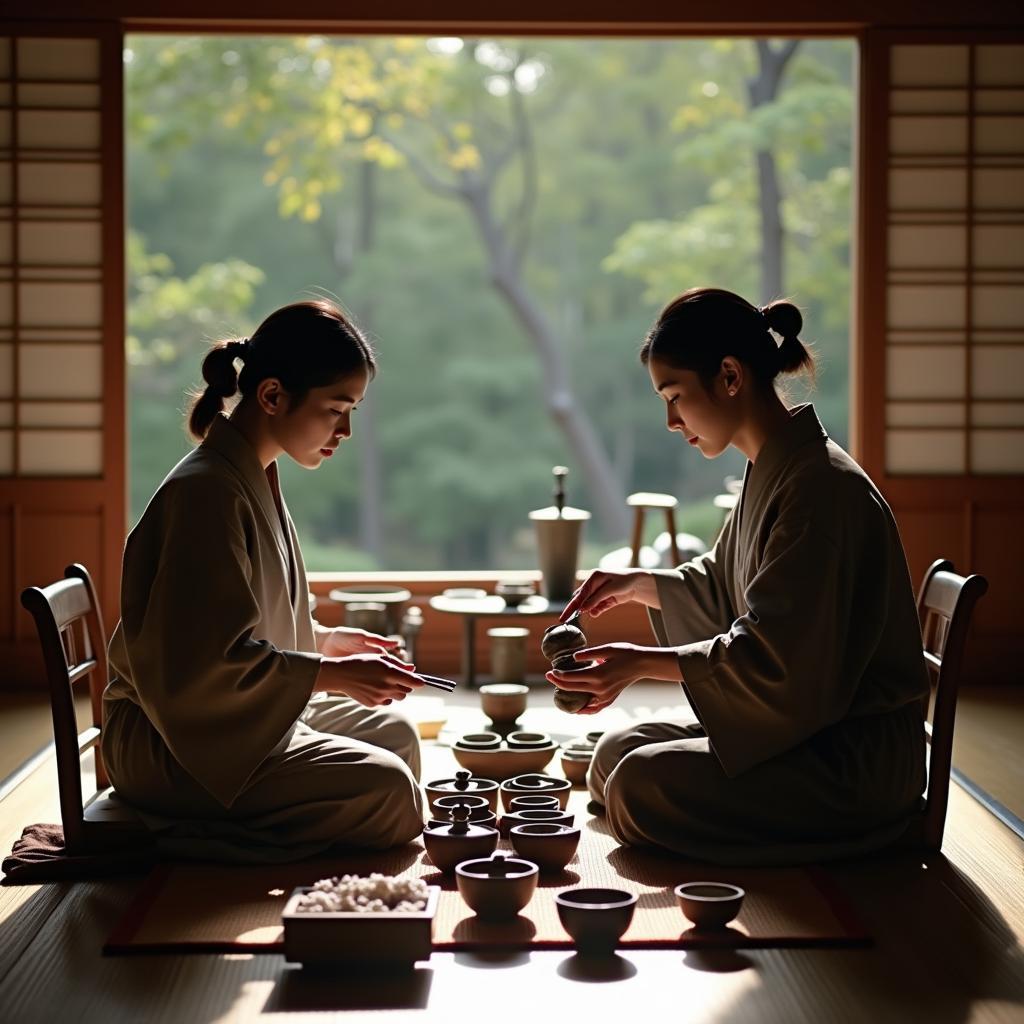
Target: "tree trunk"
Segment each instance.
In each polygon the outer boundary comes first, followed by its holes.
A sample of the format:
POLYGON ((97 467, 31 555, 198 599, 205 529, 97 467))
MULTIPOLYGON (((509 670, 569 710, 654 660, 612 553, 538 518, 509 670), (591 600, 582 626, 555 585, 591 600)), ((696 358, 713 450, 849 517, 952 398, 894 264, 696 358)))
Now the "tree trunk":
MULTIPOLYGON (((383 549, 383 478, 381 452, 376 429, 375 403, 369 393, 360 406, 358 424, 359 430, 355 432, 361 458, 359 505, 359 535, 361 548, 379 562, 383 549)), ((360 163, 358 197, 358 253, 364 256, 370 253, 375 245, 376 229, 376 179, 379 171, 376 163, 365 160, 360 163)), ((358 322, 364 330, 369 331, 374 320, 375 308, 375 297, 372 291, 368 291, 358 305, 358 322)))
MULTIPOLYGON (((761 226, 761 304, 784 296, 784 268, 783 229, 780 206, 782 198, 774 155, 770 147, 757 150, 756 156, 761 226)), ((784 70, 799 44, 799 40, 788 40, 780 49, 774 49, 768 40, 758 39, 756 45, 759 61, 759 75, 747 82, 751 110, 770 103, 776 99, 784 70)))
POLYGON ((519 270, 517 262, 491 210, 489 192, 482 188, 461 191, 471 211, 487 252, 493 282, 533 344, 541 363, 545 405, 556 425, 562 432, 585 480, 595 512, 606 536, 616 539, 628 536, 629 523, 624 491, 601 441, 588 416, 575 402, 565 353, 548 320, 531 296, 519 270))

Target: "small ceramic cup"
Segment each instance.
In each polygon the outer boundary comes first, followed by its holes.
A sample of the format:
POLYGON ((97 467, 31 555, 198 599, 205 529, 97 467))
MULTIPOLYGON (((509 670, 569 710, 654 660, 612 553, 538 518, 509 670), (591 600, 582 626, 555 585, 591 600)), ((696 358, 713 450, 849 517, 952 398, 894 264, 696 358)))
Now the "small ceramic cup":
POLYGON ((502 743, 501 736, 494 732, 484 731, 486 732, 469 733, 464 735, 457 740, 455 745, 469 750, 495 750, 500 748, 502 743))
POLYGON ((622 890, 598 888, 577 888, 564 891, 555 895, 557 912, 563 927, 573 939, 580 953, 605 954, 613 953, 619 940, 630 925, 638 898, 636 894, 622 890))
POLYGON ((563 773, 568 781, 575 786, 585 785, 587 772, 592 762, 593 752, 564 749, 561 753, 560 761, 563 773))
POLYGON ((536 593, 536 586, 531 582, 507 581, 498 581, 495 586, 495 593, 504 599, 507 607, 515 607, 536 593))
POLYGON ((712 930, 724 928, 738 914, 745 896, 745 890, 727 882, 687 882, 676 886, 674 890, 682 913, 697 929, 712 930))
POLYGON ((497 683, 480 686, 481 708, 492 722, 509 725, 515 722, 526 710, 529 690, 526 685, 515 683, 497 683))
POLYGON ((549 735, 543 733, 522 731, 509 732, 506 741, 509 749, 536 749, 551 746, 552 741, 549 735))
POLYGON ((578 847, 581 833, 580 829, 553 823, 535 823, 514 826, 510 831, 509 836, 513 848, 517 855, 538 865, 541 872, 560 872, 572 858, 578 847))
POLYGON ((458 808, 466 808, 469 812, 468 820, 471 824, 492 827, 497 827, 496 815, 491 810, 487 799, 483 796, 469 795, 450 795, 436 799, 432 811, 433 818, 427 827, 451 823, 455 817, 454 811, 458 808))
POLYGON ((527 905, 536 889, 539 871, 537 864, 518 858, 507 858, 501 855, 495 855, 488 859, 480 859, 461 862, 455 868, 458 889, 464 900, 481 918, 498 920, 513 918, 527 905))
POLYGON ((425 785, 424 788, 431 810, 433 810, 436 800, 444 796, 472 795, 485 797, 494 813, 498 811, 498 783, 491 780, 474 777, 467 771, 457 771, 454 778, 439 779, 425 785))
POLYGON ((453 872, 457 864, 464 861, 491 856, 496 849, 499 835, 496 828, 467 823, 463 832, 458 823, 450 823, 432 828, 427 828, 422 834, 424 845, 432 863, 442 873, 453 872))
POLYGON ((501 782, 500 792, 502 805, 508 810, 510 800, 514 797, 524 795, 544 795, 557 797, 562 808, 566 808, 572 784, 566 779, 560 779, 539 773, 525 773, 501 782))
POLYGON ((511 797, 508 804, 508 813, 514 813, 526 810, 550 810, 561 811, 561 805, 557 796, 551 795, 523 795, 511 797))
POLYGON ((508 838, 511 828, 525 824, 542 823, 557 824, 571 827, 574 823, 574 817, 571 813, 560 810, 535 810, 530 809, 503 814, 499 822, 499 832, 503 838, 508 838))

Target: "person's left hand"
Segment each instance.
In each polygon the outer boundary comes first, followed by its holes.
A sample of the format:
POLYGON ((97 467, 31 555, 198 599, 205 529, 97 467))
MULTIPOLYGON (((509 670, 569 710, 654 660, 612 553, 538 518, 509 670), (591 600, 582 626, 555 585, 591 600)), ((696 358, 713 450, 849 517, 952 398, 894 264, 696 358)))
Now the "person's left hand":
POLYGON ((345 627, 336 627, 324 633, 319 652, 328 657, 342 657, 359 654, 393 654, 399 646, 398 641, 359 628, 345 627))
POLYGON ((666 653, 674 657, 671 651, 656 647, 647 647, 625 642, 618 642, 574 651, 574 658, 580 662, 594 660, 598 664, 585 668, 566 670, 550 670, 545 677, 561 689, 586 692, 592 695, 591 702, 578 714, 594 714, 611 705, 625 688, 642 678, 659 678, 658 672, 665 671, 660 662, 666 653))

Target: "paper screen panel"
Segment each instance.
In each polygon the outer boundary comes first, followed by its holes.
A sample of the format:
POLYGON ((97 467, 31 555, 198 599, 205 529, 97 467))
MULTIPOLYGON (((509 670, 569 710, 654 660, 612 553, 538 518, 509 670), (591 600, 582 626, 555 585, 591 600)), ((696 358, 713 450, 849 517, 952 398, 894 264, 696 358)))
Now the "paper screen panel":
POLYGON ((98 430, 50 430, 20 429, 18 436, 20 472, 27 476, 99 476, 102 471, 102 432, 98 430))
POLYGON ((971 431, 971 459, 972 467, 976 472, 991 474, 1024 474, 1024 429, 999 431, 971 431))
POLYGON ((890 49, 886 373, 886 468, 896 474, 1020 473, 1024 459, 1020 427, 1024 424, 1024 165, 1024 47, 1016 45, 905 45, 890 49))
POLYGON ((99 162, 73 162, 61 163, 29 161, 19 165, 18 185, 20 202, 25 205, 74 206, 90 205, 98 208, 101 198, 101 168, 99 162))
POLYGON ((17 58, 18 76, 21 81, 42 80, 56 80, 69 81, 82 80, 97 81, 100 73, 100 45, 97 39, 73 39, 24 37, 17 40, 17 58))
POLYGON ((963 431, 913 430, 888 430, 886 449, 887 466, 891 472, 905 474, 960 474, 966 471, 966 439, 963 431))

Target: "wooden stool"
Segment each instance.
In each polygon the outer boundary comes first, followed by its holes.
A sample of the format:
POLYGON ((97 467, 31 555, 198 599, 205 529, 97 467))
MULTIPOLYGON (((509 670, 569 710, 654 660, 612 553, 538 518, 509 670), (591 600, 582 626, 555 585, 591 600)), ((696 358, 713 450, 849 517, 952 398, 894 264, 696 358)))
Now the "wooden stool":
POLYGON ((670 538, 670 548, 673 566, 679 565, 681 560, 678 551, 674 511, 678 503, 676 498, 667 494, 644 492, 637 492, 627 496, 627 504, 635 509, 631 549, 630 568, 639 566, 640 551, 642 544, 644 520, 647 509, 663 509, 670 538))

